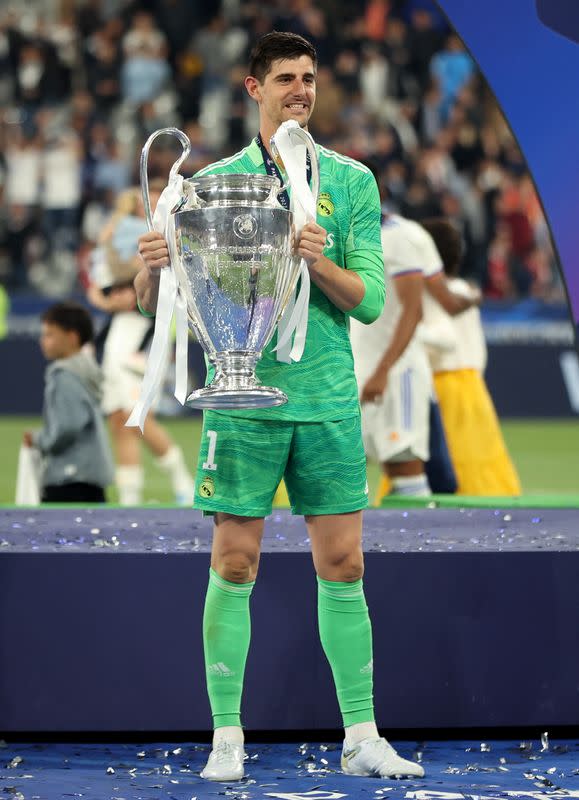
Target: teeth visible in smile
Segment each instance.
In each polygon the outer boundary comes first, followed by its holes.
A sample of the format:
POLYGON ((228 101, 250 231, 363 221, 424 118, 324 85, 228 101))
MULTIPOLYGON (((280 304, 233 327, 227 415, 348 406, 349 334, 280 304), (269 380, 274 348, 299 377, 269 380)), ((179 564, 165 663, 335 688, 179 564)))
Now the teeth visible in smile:
POLYGON ((306 105, 302 104, 288 104, 289 109, 290 108, 297 109, 304 109, 306 105))

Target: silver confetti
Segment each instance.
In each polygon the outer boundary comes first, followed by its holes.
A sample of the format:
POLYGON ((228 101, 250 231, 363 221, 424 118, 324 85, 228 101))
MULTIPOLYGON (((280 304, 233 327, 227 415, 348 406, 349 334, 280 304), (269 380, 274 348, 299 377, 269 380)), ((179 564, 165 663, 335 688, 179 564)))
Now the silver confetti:
POLYGON ((10 762, 7 766, 8 769, 12 769, 18 766, 23 761, 22 757, 18 756, 15 756, 10 762))
POLYGON ((545 752, 549 750, 549 741, 548 732, 545 732, 541 734, 541 752, 545 752))
POLYGON ((112 775, 116 773, 115 772, 114 768, 110 767, 108 767, 106 771, 106 774, 112 775))

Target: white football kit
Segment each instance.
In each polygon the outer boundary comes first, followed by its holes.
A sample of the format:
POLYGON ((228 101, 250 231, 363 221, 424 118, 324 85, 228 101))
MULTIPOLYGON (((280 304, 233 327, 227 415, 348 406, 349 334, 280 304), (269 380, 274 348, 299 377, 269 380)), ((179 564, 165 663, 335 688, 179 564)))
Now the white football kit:
POLYGON ((103 412, 107 415, 119 410, 132 411, 138 399, 143 376, 131 368, 131 360, 138 352, 151 326, 151 320, 143 316, 137 311, 126 312, 118 312, 113 315, 105 342, 102 365, 104 381, 102 406, 103 412))
MULTIPOLYGON (((432 390, 432 377, 426 354, 418 337, 414 335, 403 354, 389 371, 386 391, 379 401, 362 405, 362 429, 365 449, 368 457, 381 463, 419 459, 426 462, 429 457, 429 407, 432 390)), ((377 367, 389 345, 402 310, 396 291, 396 278, 411 273, 422 273, 426 279, 442 270, 442 262, 430 234, 416 222, 391 214, 382 225, 382 244, 384 253, 386 296, 384 309, 380 317, 369 326, 352 319, 350 332, 356 375, 360 392, 377 367)))

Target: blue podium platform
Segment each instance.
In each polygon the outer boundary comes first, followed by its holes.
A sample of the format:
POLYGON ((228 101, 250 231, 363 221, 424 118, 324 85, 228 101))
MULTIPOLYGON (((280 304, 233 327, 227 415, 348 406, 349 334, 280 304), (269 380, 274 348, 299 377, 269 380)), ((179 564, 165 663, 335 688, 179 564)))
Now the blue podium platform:
MULTIPOLYGON (((209 560, 211 521, 195 511, 160 508, 124 509, 0 509, 0 735, 21 732, 179 732, 208 730, 210 718, 204 683, 201 623, 209 560)), ((373 620, 376 705, 380 727, 401 731, 408 729, 574 726, 579 720, 579 511, 571 509, 455 509, 369 510, 365 518, 366 593, 373 620)), ((303 520, 281 510, 268 520, 259 578, 252 599, 253 630, 243 707, 244 725, 250 730, 327 730, 341 726, 329 668, 318 641, 315 579, 303 520)))

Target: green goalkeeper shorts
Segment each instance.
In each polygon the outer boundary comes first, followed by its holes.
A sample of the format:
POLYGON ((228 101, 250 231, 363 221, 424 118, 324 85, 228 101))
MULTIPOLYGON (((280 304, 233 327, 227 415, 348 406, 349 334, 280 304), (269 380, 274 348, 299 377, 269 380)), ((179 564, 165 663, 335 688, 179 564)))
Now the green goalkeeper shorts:
POLYGON ((365 455, 362 442, 360 416, 337 421, 319 422, 301 422, 274 420, 259 420, 206 411, 200 446, 194 506, 208 513, 221 512, 242 516, 263 517, 271 514, 273 497, 280 482, 284 477, 293 514, 312 515, 347 513, 365 508, 368 504, 365 455))

